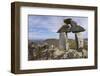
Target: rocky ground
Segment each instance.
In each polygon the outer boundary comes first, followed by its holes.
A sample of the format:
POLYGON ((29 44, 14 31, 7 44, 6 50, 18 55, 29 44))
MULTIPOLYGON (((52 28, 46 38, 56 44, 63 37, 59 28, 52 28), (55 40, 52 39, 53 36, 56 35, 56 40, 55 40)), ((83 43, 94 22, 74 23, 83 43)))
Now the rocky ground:
POLYGON ((28 55, 29 53, 28 58, 30 60, 44 60, 57 59, 72 59, 83 58, 87 58, 88 56, 88 52, 86 49, 82 49, 79 53, 78 50, 73 49, 65 50, 60 50, 57 46, 53 45, 49 45, 48 43, 44 43, 40 45, 41 44, 36 45, 38 44, 31 43, 30 45, 29 43, 29 50, 27 51, 29 51, 28 55))

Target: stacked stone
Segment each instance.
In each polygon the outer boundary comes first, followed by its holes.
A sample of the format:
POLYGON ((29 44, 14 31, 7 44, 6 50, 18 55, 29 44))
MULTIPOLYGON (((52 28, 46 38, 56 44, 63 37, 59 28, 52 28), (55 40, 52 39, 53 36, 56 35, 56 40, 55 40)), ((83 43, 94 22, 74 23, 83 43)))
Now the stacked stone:
POLYGON ((78 51, 82 51, 84 43, 83 44, 83 39, 82 32, 86 31, 85 30, 82 26, 78 25, 76 22, 69 18, 70 19, 64 19, 65 26, 64 24, 58 31, 59 34, 60 32, 59 37, 59 47, 61 51, 67 51, 71 48, 69 48, 68 37, 68 33, 71 32, 75 34, 76 48, 77 46, 76 50, 78 51))

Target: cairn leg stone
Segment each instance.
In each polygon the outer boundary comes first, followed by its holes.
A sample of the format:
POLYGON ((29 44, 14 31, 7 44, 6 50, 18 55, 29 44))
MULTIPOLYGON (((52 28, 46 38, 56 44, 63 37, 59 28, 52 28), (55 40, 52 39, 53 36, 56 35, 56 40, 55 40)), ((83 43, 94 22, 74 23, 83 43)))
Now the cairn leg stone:
POLYGON ((84 43, 82 33, 81 32, 79 33, 75 33, 75 38, 77 49, 78 50, 82 50, 84 46, 84 43))
POLYGON ((68 51, 69 47, 68 38, 67 33, 63 32, 61 32, 59 36, 60 37, 59 42, 59 46, 60 50, 64 51, 68 51))

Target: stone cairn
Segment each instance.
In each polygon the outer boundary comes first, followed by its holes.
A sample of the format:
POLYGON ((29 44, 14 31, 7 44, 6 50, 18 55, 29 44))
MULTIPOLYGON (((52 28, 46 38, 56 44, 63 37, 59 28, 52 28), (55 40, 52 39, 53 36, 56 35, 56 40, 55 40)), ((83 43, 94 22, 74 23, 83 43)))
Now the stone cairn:
POLYGON ((84 44, 82 33, 83 32, 86 30, 81 26, 79 25, 74 21, 70 18, 66 19, 64 19, 64 23, 66 23, 56 32, 59 33, 59 47, 61 51, 65 51, 68 52, 70 48, 69 46, 68 37, 68 33, 72 32, 73 34, 74 32, 75 36, 76 48, 77 52, 82 52, 84 44))

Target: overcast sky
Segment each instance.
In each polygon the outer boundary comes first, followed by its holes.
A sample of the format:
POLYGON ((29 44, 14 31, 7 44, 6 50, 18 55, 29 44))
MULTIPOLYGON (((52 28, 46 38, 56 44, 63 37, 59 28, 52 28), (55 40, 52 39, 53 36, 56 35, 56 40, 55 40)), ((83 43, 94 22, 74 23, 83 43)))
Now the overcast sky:
MULTIPOLYGON (((86 29, 86 30, 83 34, 83 37, 86 38, 87 38, 88 34, 87 30, 88 31, 88 18, 86 17, 78 17, 72 16, 74 17, 70 16, 49 16, 35 15, 29 15, 28 18, 28 28, 29 26, 28 31, 28 38, 33 40, 36 39, 49 39, 47 38, 51 39, 49 38, 54 38, 58 39, 59 37, 59 33, 57 33, 58 29, 64 24, 63 20, 68 18, 72 18, 73 20, 77 22, 78 25, 80 25, 86 29)), ((70 38, 74 39, 75 38, 73 33, 69 33, 68 36, 70 38)))

